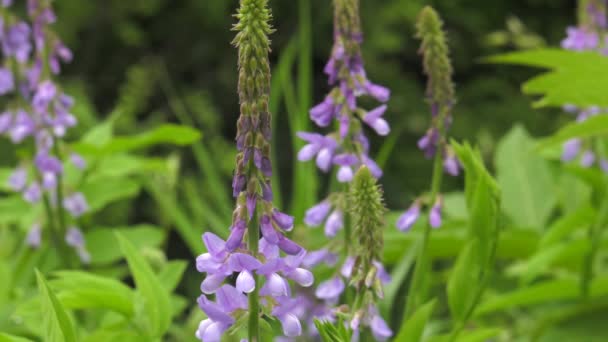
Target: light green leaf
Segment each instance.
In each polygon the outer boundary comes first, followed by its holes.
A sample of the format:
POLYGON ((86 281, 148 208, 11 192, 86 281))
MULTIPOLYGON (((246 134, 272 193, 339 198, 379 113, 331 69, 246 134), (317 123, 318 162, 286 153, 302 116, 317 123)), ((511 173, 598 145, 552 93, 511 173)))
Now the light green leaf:
POLYGON ((535 154, 533 150, 534 142, 522 126, 515 126, 503 139, 498 145, 496 155, 497 178, 502 192, 502 207, 517 226, 539 229, 543 229, 556 204, 555 187, 547 162, 539 156, 535 154))
POLYGON ((5 333, 1 333, 0 331, 0 342, 31 342, 31 340, 21 337, 7 334, 5 333))
POLYGON ((132 330, 125 330, 107 329, 103 329, 95 332, 85 338, 82 342, 105 342, 109 341, 130 342, 137 342, 146 341, 145 337, 132 330))
POLYGON ((564 239, 571 233, 578 229, 584 228, 591 224, 596 216, 596 211, 591 205, 585 205, 566 215, 561 217, 551 225, 547 231, 542 237, 540 241, 540 248, 545 248, 557 243, 564 239))
POLYGON ((595 105, 602 107, 608 107, 608 99, 604 90, 608 88, 608 59, 602 54, 595 52, 578 52, 554 49, 544 49, 519 52, 492 57, 489 61, 498 63, 526 65, 551 69, 552 70, 530 80, 524 84, 523 90, 526 94, 543 95, 542 99, 536 102, 536 106, 560 106, 568 104, 584 107, 595 105))
POLYGON ((15 195, 11 196, 0 198, 0 224, 7 224, 19 222, 26 216, 31 213, 32 209, 31 205, 24 201, 20 195, 15 195))
POLYGON ((80 144, 93 146, 98 148, 107 144, 111 141, 113 134, 113 119, 109 119, 102 123, 97 125, 85 134, 81 140, 80 144))
POLYGON ((134 197, 140 192, 140 185, 135 181, 128 178, 98 178, 84 184, 81 189, 87 200, 91 213, 97 212, 109 204, 120 200, 134 197))
POLYGON ((118 232, 131 242, 140 253, 143 249, 159 247, 165 239, 165 231, 160 227, 144 224, 127 227, 96 227, 90 230, 85 233, 85 238, 87 242, 87 248, 91 256, 91 265, 108 265, 121 259, 123 254, 118 248, 108 248, 108 246, 116 246, 117 242, 115 232, 118 232))
POLYGON ((170 325, 172 312, 168 293, 150 266, 144 259, 132 243, 125 237, 119 233, 116 233, 120 246, 126 258, 137 288, 143 300, 144 314, 148 325, 146 329, 152 337, 158 338, 164 335, 170 325))
POLYGON ((192 127, 172 124, 163 124, 149 131, 137 135, 121 137, 115 137, 104 144, 78 143, 72 147, 80 153, 99 156, 142 149, 152 146, 162 144, 169 144, 181 146, 192 144, 201 138, 200 132, 192 127))
POLYGON ((112 310, 120 313, 128 317, 133 316, 134 302, 133 304, 134 293, 130 288, 119 281, 80 271, 61 271, 57 273, 57 278, 50 283, 57 289, 58 297, 64 306, 71 309, 77 309, 100 308, 112 310))
POLYGON ((189 263, 183 260, 174 260, 169 262, 168 262, 159 274, 159 279, 160 281, 168 292, 173 292, 181 280, 184 272, 189 263))
POLYGON ((538 148, 541 149, 549 148, 560 145, 573 138, 588 138, 598 136, 604 136, 608 134, 608 115, 597 115, 591 117, 584 121, 580 122, 573 122, 561 128, 558 132, 547 138, 540 140, 538 144, 538 148))
MULTIPOLYGON (((454 341, 459 342, 483 342, 494 341, 490 338, 498 336, 503 330, 499 328, 482 328, 473 331, 469 331, 461 333, 459 337, 454 341)), ((424 342, 449 342, 449 335, 441 335, 437 336, 432 336, 424 342)))
POLYGON ((455 319, 461 321, 466 320, 468 312, 475 299, 475 294, 478 290, 477 286, 473 286, 473 284, 479 284, 480 264, 477 258, 476 251, 478 240, 474 239, 468 243, 458 257, 447 284, 448 303, 451 312, 455 319))
POLYGON ((538 276, 543 272, 568 249, 568 244, 559 244, 550 246, 539 251, 534 255, 528 259, 522 262, 509 267, 505 273, 508 275, 513 275, 520 276, 522 284, 529 284, 538 276))
POLYGON ((65 309, 49 287, 43 275, 37 270, 35 271, 38 285, 39 292, 41 297, 41 309, 43 313, 43 322, 45 341, 54 342, 75 342, 77 341, 73 325, 65 309))
POLYGON ((436 300, 432 300, 422 306, 412 315, 410 319, 402 323, 402 327, 394 341, 397 342, 417 342, 422 340, 424 329, 433 312, 434 308, 436 304, 436 300))

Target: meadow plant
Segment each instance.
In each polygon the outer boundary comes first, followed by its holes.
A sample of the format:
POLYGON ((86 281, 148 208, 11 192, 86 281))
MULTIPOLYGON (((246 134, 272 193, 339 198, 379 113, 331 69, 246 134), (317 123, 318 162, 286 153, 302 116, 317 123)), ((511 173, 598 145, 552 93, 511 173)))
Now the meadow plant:
POLYGON ((70 162, 77 169, 84 170, 86 166, 84 159, 61 143, 69 128, 77 125, 77 120, 70 112, 74 102, 54 79, 61 72, 61 64, 72 61, 72 53, 51 29, 56 17, 49 0, 27 0, 27 20, 14 15, 11 9, 12 1, 3 1, 1 10, 3 19, 0 23, 3 60, 3 65, 0 69, 0 94, 8 100, 7 109, 0 116, 0 134, 6 134, 14 144, 23 145, 32 150, 31 159, 23 160, 8 179, 8 185, 14 192, 20 192, 25 200, 35 206, 42 203, 45 215, 32 225, 26 242, 33 247, 39 247, 43 236, 48 234, 61 254, 65 264, 70 260, 66 246, 72 246, 84 264, 90 260, 81 231, 78 227, 78 219, 89 210, 86 198, 77 189, 67 188, 63 181, 65 165, 70 162))

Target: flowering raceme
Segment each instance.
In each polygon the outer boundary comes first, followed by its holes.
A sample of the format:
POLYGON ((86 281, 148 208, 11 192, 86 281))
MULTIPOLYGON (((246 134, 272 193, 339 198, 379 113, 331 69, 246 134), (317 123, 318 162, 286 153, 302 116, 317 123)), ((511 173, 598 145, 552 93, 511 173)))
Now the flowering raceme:
MULTIPOLYGON (((594 0, 586 2, 581 2, 581 5, 586 7, 581 9, 582 19, 578 26, 572 26, 567 28, 567 36, 561 43, 562 48, 575 51, 593 51, 608 55, 607 12, 606 14, 607 7, 606 2, 602 0, 594 0)), ((597 158, 594 142, 590 139, 573 138, 564 143, 563 150, 561 158, 563 162, 571 162, 578 158, 581 166, 587 168, 597 164, 604 172, 608 173, 608 160, 597 158)), ((582 122, 593 116, 605 113, 607 109, 594 106, 583 108, 578 108, 575 106, 569 105, 564 107, 565 111, 576 116, 576 122, 582 122)))
POLYGON ((272 204, 273 195, 270 180, 272 169, 270 158, 271 118, 268 109, 270 74, 268 55, 270 43, 267 36, 272 32, 269 22, 271 17, 267 5, 267 0, 241 0, 237 17, 240 21, 234 26, 238 33, 234 41, 239 51, 239 94, 241 113, 237 126, 236 142, 238 151, 232 187, 236 203, 229 235, 226 241, 211 233, 204 233, 203 240, 208 252, 199 256, 196 263, 198 271, 207 274, 201 285, 202 294, 198 300, 198 304, 208 317, 200 323, 195 336, 205 342, 220 341, 222 334, 242 318, 248 315, 249 323, 249 341, 259 341, 259 317, 263 313, 274 316, 281 322, 286 337, 300 336, 302 328, 296 313, 299 299, 292 297, 288 278, 305 287, 313 284, 313 274, 301 266, 307 252, 300 246, 286 237, 286 232, 293 230, 294 218, 279 211, 272 204), (236 275, 235 285, 226 283, 226 278, 236 275), (210 295, 215 295, 215 301, 209 299, 210 295))
MULTIPOLYGON (((61 140, 66 134, 68 129, 76 125, 77 119, 70 113, 73 101, 52 78, 60 74, 61 62, 66 63, 72 61, 72 53, 49 27, 57 20, 48 0, 28 0, 27 5, 28 21, 23 20, 9 12, 10 1, 3 1, 2 6, 3 18, 0 24, 0 38, 3 57, 3 65, 0 69, 0 94, 8 98, 8 105, 0 117, 0 134, 6 134, 14 144, 25 144, 30 137, 34 142, 33 160, 23 161, 9 177, 8 184, 11 189, 22 194, 24 200, 34 205, 41 202, 45 205, 46 219, 44 227, 48 227, 56 242, 65 239, 67 245, 73 246, 83 262, 88 262, 90 258, 86 250, 84 240, 79 229, 74 226, 68 230, 65 212, 71 215, 74 222, 89 209, 83 193, 73 192, 64 198, 64 185, 62 181, 66 161, 61 140), (64 239, 59 239, 56 235, 64 235, 64 239)), ((42 225, 35 223, 28 236, 27 241, 33 247, 39 246, 42 236, 42 225)), ((86 165, 82 157, 72 153, 71 161, 76 168, 84 169, 86 165)))

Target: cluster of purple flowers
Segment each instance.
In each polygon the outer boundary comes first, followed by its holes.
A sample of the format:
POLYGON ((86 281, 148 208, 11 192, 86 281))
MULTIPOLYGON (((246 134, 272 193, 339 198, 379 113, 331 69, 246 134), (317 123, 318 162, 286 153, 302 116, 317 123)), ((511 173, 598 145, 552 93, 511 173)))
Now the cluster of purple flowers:
MULTIPOLYGON (((603 54, 608 55, 608 36, 606 32, 608 25, 606 13, 607 7, 606 1, 602 0, 595 0, 588 3, 583 22, 578 26, 572 26, 567 28, 567 36, 561 43, 562 48, 575 51, 595 51, 603 54)), ((564 143, 562 156, 561 158, 563 162, 570 162, 580 157, 579 162, 581 166, 586 168, 598 165, 604 172, 608 173, 608 160, 597 157, 592 141, 588 139, 573 138, 564 143)), ((594 106, 586 108, 579 108, 575 106, 569 105, 564 107, 565 111, 574 115, 577 122, 582 122, 595 115, 602 115, 608 111, 607 109, 594 106)))
MULTIPOLYGON (((299 132, 298 136, 308 143, 298 152, 298 160, 303 162, 315 159, 317 167, 324 172, 329 172, 333 166, 337 168, 336 175, 338 182, 348 184, 353 180, 356 170, 365 165, 376 178, 381 178, 383 171, 369 155, 370 145, 363 128, 364 124, 383 137, 390 133, 390 127, 384 116, 391 91, 387 88, 373 83, 367 78, 360 47, 364 39, 359 26, 358 11, 352 9, 359 6, 353 1, 335 2, 335 12, 334 43, 330 58, 324 69, 329 85, 333 87, 322 102, 311 109, 309 114, 312 121, 322 128, 330 127, 334 121, 338 130, 324 135, 319 133, 299 132), (369 96, 384 104, 368 111, 359 107, 356 99, 362 96, 369 96)), ((355 259, 350 253, 347 246, 331 243, 330 247, 311 252, 305 260, 310 268, 323 263, 330 265, 336 265, 339 254, 344 254, 342 265, 337 265, 338 272, 329 279, 320 283, 313 296, 303 296, 310 307, 316 308, 308 311, 308 319, 315 318, 334 322, 336 318, 336 307, 351 278, 355 259)), ((325 235, 330 238, 334 238, 344 226, 346 214, 348 210, 346 198, 347 194, 343 192, 335 192, 308 210, 305 215, 304 221, 307 226, 312 227, 324 226, 325 235)), ((354 314, 350 322, 351 327, 357 335, 361 325, 370 327, 377 340, 385 340, 393 334, 374 306, 370 305, 368 312, 354 314)), ((378 274, 383 283, 389 282, 390 278, 381 263, 377 261, 378 274)), ((312 324, 309 329, 311 335, 316 334, 316 330, 312 324)))
MULTIPOLYGON (((87 211, 88 207, 85 197, 80 192, 74 192, 58 203, 58 193, 62 191, 61 177, 64 172, 64 166, 58 145, 70 127, 76 126, 77 120, 70 112, 74 101, 51 78, 59 74, 61 62, 66 63, 72 61, 72 53, 49 28, 57 20, 48 0, 28 0, 27 4, 28 22, 13 15, 7 9, 13 1, 2 1, 4 15, 0 21, 0 38, 3 63, 0 69, 0 95, 7 98, 8 105, 0 115, 0 134, 5 135, 15 144, 24 144, 30 137, 34 142, 35 149, 32 160, 25 161, 13 172, 8 181, 10 188, 20 193, 27 202, 34 204, 41 202, 46 197, 50 205, 55 207, 59 204, 64 208, 58 210, 62 216, 65 209, 75 220, 87 211)), ((74 247, 85 263, 89 260, 81 233, 74 227, 64 231, 67 244, 74 247)), ((39 245, 41 240, 41 224, 35 224, 32 228, 27 240, 33 247, 39 245)), ((81 156, 72 153, 70 159, 74 166, 80 169, 85 169, 85 163, 81 156)))

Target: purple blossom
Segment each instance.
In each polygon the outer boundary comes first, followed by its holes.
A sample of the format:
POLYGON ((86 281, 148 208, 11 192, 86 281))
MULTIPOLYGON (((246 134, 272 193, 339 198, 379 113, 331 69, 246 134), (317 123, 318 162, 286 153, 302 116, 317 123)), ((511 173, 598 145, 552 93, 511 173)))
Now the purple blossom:
POLYGON ((369 112, 364 116, 363 121, 376 131, 376 133, 382 136, 387 136, 390 132, 390 128, 386 120, 382 117, 386 110, 387 109, 387 105, 382 105, 373 110, 369 112))
POLYGON ((444 159, 443 164, 443 165, 445 172, 452 176, 458 176, 460 173, 460 164, 456 156, 452 154, 447 154, 444 159))
POLYGON ((63 204, 64 208, 70 213, 72 217, 77 218, 81 216, 89 210, 89 207, 85 197, 82 193, 76 192, 69 196, 64 199, 63 204))
POLYGON ((584 28, 574 27, 569 27, 567 30, 567 37, 563 40, 561 44, 562 48, 570 50, 579 51, 589 50, 596 49, 599 45, 599 37, 597 32, 589 30, 584 28))
POLYGON ((9 130, 9 134, 13 143, 19 143, 23 141, 27 137, 31 135, 35 132, 36 128, 36 124, 32 118, 25 111, 20 109, 16 113, 12 126, 9 130))
POLYGON ((342 229, 344 224, 343 221, 343 214, 341 210, 335 209, 329 216, 326 222, 324 231, 326 236, 330 237, 334 237, 340 229, 342 229))
POLYGON ((440 196, 432 207, 429 214, 429 222, 432 228, 438 228, 441 226, 442 222, 442 200, 440 196))
POLYGON ((8 112, 3 112, 5 113, 0 114, 0 134, 2 134, 6 132, 11 128, 12 122, 12 113, 8 112))
POLYGON ((24 200, 30 203, 35 203, 39 202, 42 196, 42 191, 39 184, 37 182, 33 182, 27 187, 23 193, 23 196, 24 200))
POLYGON ((332 206, 329 200, 325 200, 312 207, 306 211, 304 220, 305 224, 311 227, 315 227, 320 225, 324 222, 332 207, 332 206))
POLYGON ((85 244, 85 240, 83 235, 81 231, 76 227, 70 227, 67 232, 65 238, 66 244, 74 248, 79 257, 82 262, 86 264, 90 263, 91 259, 90 255, 86 248, 85 244))
POLYGON ((8 185, 13 191, 18 192, 22 191, 25 187, 27 182, 27 172, 24 168, 20 167, 16 169, 15 169, 11 175, 9 177, 8 181, 8 185))
POLYGON ((310 117, 315 123, 321 127, 327 127, 336 114, 338 107, 331 96, 327 96, 324 101, 314 107, 310 111, 310 117))
POLYGON ((4 95, 14 90, 15 85, 14 82, 13 74, 12 73, 9 69, 5 68, 0 68, 0 95, 4 95))
POLYGON ((420 205, 419 201, 415 201, 406 212, 399 217, 396 223, 398 229, 404 232, 408 231, 418 219, 420 215, 420 205))
POLYGON ((26 22, 21 21, 9 27, 8 30, 2 40, 2 48, 5 55, 11 57, 15 57, 18 62, 25 63, 29 57, 32 50, 32 46, 30 40, 31 29, 26 22))
POLYGON ((594 164, 596 159, 595 154, 590 150, 588 150, 583 153, 583 154, 580 162, 581 166, 586 168, 590 167, 594 164))
POLYGON ((70 160, 73 165, 77 168, 81 170, 84 170, 86 167, 86 162, 83 157, 76 153, 72 153, 71 155, 70 153, 70 160))
POLYGON ((567 141, 566 141, 563 146, 562 161, 565 162, 571 161, 576 158, 579 153, 581 146, 581 140, 579 139, 571 139, 567 141))
POLYGON ((31 247, 36 249, 40 247, 41 243, 42 235, 42 231, 40 223, 36 223, 31 226, 31 227, 27 235, 26 240, 27 245, 31 247))
POLYGON ((317 288, 315 294, 318 298, 330 301, 334 301, 338 299, 338 298, 345 289, 345 285, 343 281, 340 277, 334 277, 330 279, 321 283, 317 288))

